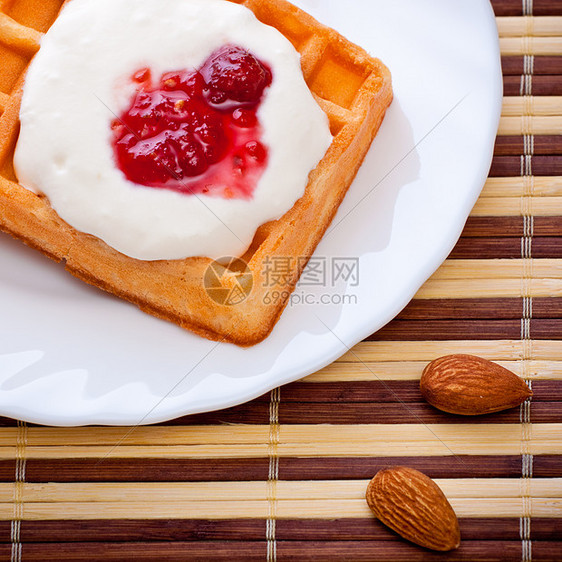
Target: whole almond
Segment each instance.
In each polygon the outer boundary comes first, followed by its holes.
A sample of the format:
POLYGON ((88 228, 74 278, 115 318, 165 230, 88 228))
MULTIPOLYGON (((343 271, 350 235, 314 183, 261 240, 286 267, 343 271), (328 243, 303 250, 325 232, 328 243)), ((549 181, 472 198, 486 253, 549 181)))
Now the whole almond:
POLYGON ((426 401, 433 406, 448 413, 467 415, 476 415, 487 414, 515 407, 519 405, 532 395, 532 392, 522 379, 510 371, 490 361, 471 355, 456 354, 443 357, 435 360, 427 365, 421 377, 420 386, 421 392, 426 401))
POLYGON ((378 472, 368 485, 366 496, 368 505, 379 520, 404 538, 421 546, 438 551, 448 551, 457 548, 460 543, 460 533, 458 521, 455 513, 442 491, 431 479, 419 471, 406 467, 391 467, 378 472))

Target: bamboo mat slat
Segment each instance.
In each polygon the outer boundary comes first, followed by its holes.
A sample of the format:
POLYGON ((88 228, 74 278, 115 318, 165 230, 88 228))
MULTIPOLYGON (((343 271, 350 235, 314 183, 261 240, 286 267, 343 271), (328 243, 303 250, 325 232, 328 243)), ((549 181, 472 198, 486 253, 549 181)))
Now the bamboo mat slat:
MULTIPOLYGON (((259 519, 233 520, 184 520, 180 522, 173 520, 145 520, 135 520, 27 521, 24 542, 68 541, 73 542, 92 542, 103 541, 112 542, 157 540, 161 541, 174 540, 178 541, 209 540, 238 540, 259 541, 263 534, 263 521, 259 519)), ((394 541, 397 537, 390 531, 370 518, 357 518, 352 520, 344 519, 326 521, 295 519, 277 521, 277 535, 279 540, 368 541, 379 540, 394 541)), ((464 518, 459 521, 464 540, 517 540, 519 533, 519 521, 507 518, 464 518)), ((556 540, 562 528, 558 519, 536 518, 533 521, 532 534, 534 540, 556 540)), ((0 522, 0 537, 9 532, 9 522, 0 522)))
MULTIPOLYGON (((23 484, 22 489, 22 501, 33 503, 57 503, 122 502, 157 503, 161 502, 176 503, 187 501, 226 501, 239 502, 263 500, 266 494, 267 482, 251 482, 129 483, 57 483, 23 484)), ((487 479, 437 479, 436 482, 448 498, 479 500, 483 498, 520 498, 522 487, 528 487, 529 496, 557 499, 562 498, 562 478, 532 479, 530 483, 520 479, 487 479)), ((280 481, 276 485, 277 499, 281 501, 294 500, 363 500, 369 480, 321 481, 280 481)), ((11 504, 13 500, 13 486, 9 484, 0 484, 0 504, 11 504)))
MULTIPOLYGON (((532 94, 535 96, 558 96, 562 95, 562 76, 559 74, 537 75, 532 74, 532 80, 528 80, 532 83, 532 94)), ((521 92, 521 87, 522 81, 520 76, 510 75, 504 77, 504 96, 512 96, 523 95, 521 92)))
MULTIPOLYGON (((470 216, 466 223, 459 242, 456 248, 460 245, 466 242, 466 238, 473 238, 477 237, 502 239, 507 238, 521 239, 524 235, 527 224, 524 216, 513 217, 478 217, 470 216)), ((533 217, 533 241, 540 241, 546 239, 556 242, 558 240, 557 236, 560 231, 560 217, 533 217)), ((535 255, 535 259, 551 258, 555 258, 556 256, 535 255)), ((473 256, 475 259, 484 257, 486 256, 473 256)), ((514 259, 519 259, 521 255, 511 258, 514 259)), ((454 257, 455 248, 450 257, 454 257)), ((556 249, 555 244, 550 247, 556 249)), ((533 244, 534 248, 538 245, 533 244)))
MULTIPOLYGON (((122 561, 125 556, 139 560, 163 560, 182 561, 187 559, 213 561, 232 558, 232 543, 228 541, 207 541, 203 540, 196 543, 179 541, 164 543, 131 542, 126 544, 93 542, 79 543, 66 543, 62 546, 48 543, 28 544, 25 549, 27 560, 90 560, 94 557, 111 561, 122 561)), ((343 560, 371 561, 374 557, 391 562, 401 562, 436 561, 444 559, 438 553, 424 552, 412 546, 396 541, 379 543, 368 541, 335 541, 326 543, 315 541, 278 541, 276 545, 276 557, 288 560, 315 560, 320 559, 328 562, 343 560)), ((449 555, 448 560, 461 561, 485 559, 491 561, 515 560, 522 545, 501 541, 469 541, 456 552, 449 555)), ((236 555, 241 560, 263 560, 267 556, 266 545, 256 542, 238 541, 236 555)), ((561 547, 562 543, 537 541, 534 553, 534 560, 553 560, 561 547)), ((0 545, 0 554, 10 555, 9 546, 0 545)))
MULTIPOLYGON (((172 502, 159 501, 152 503, 144 502, 140 510, 138 502, 62 502, 40 503, 26 502, 22 515, 22 520, 89 519, 93 517, 99 519, 143 519, 149 516, 154 519, 229 519, 268 518, 271 503, 266 499, 261 500, 193 501, 188 500, 172 502)), ((530 498, 528 507, 524 505, 520 498, 481 498, 477 499, 451 498, 450 502, 459 517, 476 518, 489 516, 504 517, 523 517, 527 508, 531 517, 562 517, 562 499, 534 497, 530 498)), ((364 499, 355 500, 341 499, 319 500, 276 500, 276 517, 280 519, 296 518, 311 519, 360 518, 370 517, 371 513, 364 499)), ((12 504, 0 504, 0 520, 11 520, 14 514, 12 504)))
POLYGON ((551 115, 544 115, 526 114, 513 116, 505 115, 501 117, 498 132, 499 135, 557 135, 562 129, 562 118, 559 114, 551 115))
POLYGON ((496 18, 499 36, 504 37, 539 36, 562 36, 562 17, 551 16, 547 17, 541 16, 532 16, 514 17, 505 16, 496 18))
MULTIPOLYGON (((534 116, 560 116, 562 113, 562 96, 551 96, 547 97, 531 96, 509 96, 504 98, 502 112, 502 117, 514 117, 525 118, 529 115, 534 116)), ((558 129, 556 133, 561 132, 558 129)))
MULTIPOLYGON (((526 139, 525 135, 505 135, 497 137, 493 153, 497 156, 510 156, 519 155, 525 151, 525 145, 526 139)), ((537 155, 558 155, 562 154, 562 135, 541 135, 539 136, 533 136, 533 152, 537 155)))
POLYGON ((552 37, 545 37, 524 35, 523 37, 500 37, 500 46, 501 54, 505 56, 520 55, 562 55, 562 37, 558 36, 552 37))
MULTIPOLYGON (((112 452, 112 456, 119 456, 122 449, 137 446, 155 447, 159 451, 178 445, 207 447, 213 450, 228 445, 269 444, 269 425, 233 425, 225 428, 219 426, 139 427, 129 433, 124 428, 28 428, 26 451, 28 457, 33 458, 34 454, 52 448, 58 453, 62 441, 68 449, 75 446, 95 447, 102 456, 119 443, 112 452)), ((288 444, 305 444, 312 440, 316 443, 357 443, 367 448, 373 442, 380 444, 438 440, 458 443, 471 442, 518 442, 522 436, 520 424, 498 425, 465 423, 460 426, 447 424, 427 425, 406 425, 394 426, 383 424, 377 425, 356 423, 351 427, 332 424, 326 426, 282 425, 278 428, 280 440, 288 444), (408 440, 403 441, 405 432, 408 440)), ((562 431, 562 423, 556 424, 541 424, 532 428, 533 440, 547 442, 556 438, 562 431)), ((0 435, 0 452, 5 453, 17 436, 18 428, 2 428, 0 435)))
MULTIPOLYGON (((557 560, 562 559, 562 3, 558 0, 492 0, 499 32, 504 80, 503 109, 489 177, 453 252, 393 322, 320 371, 240 406, 137 428, 104 427, 48 428, 0 417, 0 560, 323 560, 450 561, 557 560), (368 482, 379 469, 396 464, 411 466, 437 480, 459 516, 463 543, 457 552, 435 554, 404 542, 373 518, 363 497, 368 482), (493 360, 522 377, 533 390, 533 398, 517 409, 469 419, 440 412, 423 401, 418 384, 428 361, 452 353, 469 353, 493 360)), ((16 74, 21 71, 56 14, 62 0, 0 0, 0 35, 16 74)), ((10 85, 0 91, 0 114, 10 105, 10 85)))
MULTIPOLYGON (((533 76, 548 75, 554 76, 562 73, 562 61, 560 57, 552 56, 542 56, 533 58, 533 76)), ((521 55, 517 56, 502 56, 502 64, 504 77, 513 76, 519 77, 525 73, 525 57, 521 55)))
POLYGON ((516 197, 521 197, 532 193, 532 197, 558 197, 562 196, 562 176, 540 177, 534 176, 531 181, 527 180, 523 177, 502 177, 488 178, 481 194, 480 200, 485 198, 516 197))
MULTIPOLYGON (((269 458, 199 459, 187 459, 143 458, 142 471, 138 471, 138 460, 123 458, 107 458, 101 464, 98 459, 76 458, 70 463, 64 459, 26 459, 26 482, 131 482, 131 472, 136 471, 135 482, 218 482, 268 480, 269 458)), ((323 480, 368 479, 380 469, 396 463, 396 457, 370 456, 364 457, 278 457, 279 478, 286 480, 323 480)), ((463 455, 460 462, 455 462, 455 477, 471 478, 482 477, 521 478, 522 460, 520 454, 508 455, 463 455)), ((400 462, 423 471, 435 478, 451 476, 451 457, 419 455, 400 457, 400 462)), ((544 455, 534 457, 533 474, 537 477, 560 477, 560 455, 544 455)), ((13 460, 0 461, 0 481, 12 483, 16 464, 13 460)))

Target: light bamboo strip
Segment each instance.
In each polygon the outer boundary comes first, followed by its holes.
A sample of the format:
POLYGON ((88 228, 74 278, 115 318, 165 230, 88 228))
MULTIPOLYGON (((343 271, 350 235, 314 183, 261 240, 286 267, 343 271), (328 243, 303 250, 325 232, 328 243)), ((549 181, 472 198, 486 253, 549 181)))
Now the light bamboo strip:
POLYGON ((526 134, 543 135, 558 135, 562 130, 562 116, 558 115, 551 115, 547 116, 539 115, 523 115, 515 117, 509 116, 505 116, 501 117, 498 130, 498 135, 522 135, 526 134))
POLYGON ((430 279, 434 281, 439 280, 464 279, 520 279, 522 272, 531 272, 531 277, 542 279, 562 279, 562 259, 447 259, 430 279))
MULTIPOLYGON (((22 501, 29 503, 73 502, 137 502, 144 503, 159 502, 206 501, 245 501, 262 500, 267 497, 267 481, 254 481, 252 482, 158 482, 62 483, 24 484, 22 490, 22 501)), ((452 478, 450 479, 435 479, 436 483, 448 498, 520 498, 523 484, 528 485, 527 494, 532 497, 555 498, 562 498, 562 478, 535 478, 528 482, 513 478, 452 478)), ((353 500, 363 500, 369 480, 325 480, 323 481, 277 481, 276 500, 328 500, 332 499, 353 500)), ((11 503, 13 499, 13 484, 3 483, 0 486, 0 503, 11 503)))
MULTIPOLYGON (((419 380, 424 368, 428 363, 425 361, 406 361, 402 362, 371 362, 366 364, 358 363, 335 363, 318 372, 303 379, 306 383, 349 382, 382 380, 387 381, 410 381, 419 380)), ((524 365, 522 361, 498 361, 496 362, 520 376, 525 376, 531 380, 562 380, 562 361, 538 361, 530 360, 524 365)))
MULTIPOLYGON (((352 350, 341 357, 338 361, 343 362, 353 362, 422 361, 430 361, 444 355, 459 353, 466 353, 476 355, 492 360, 521 360, 525 358, 525 342, 518 340, 469 340, 455 341, 415 341, 411 342, 403 341, 363 342, 355 346, 352 350)), ((544 340, 532 340, 532 359, 539 360, 559 360, 562 356, 562 341, 544 340)))
POLYGON ((502 55, 506 56, 529 55, 554 55, 552 56, 562 55, 562 37, 558 36, 550 37, 522 36, 524 37, 506 37, 500 38, 500 50, 502 55))
POLYGON ((525 210, 535 216, 557 216, 562 215, 562 197, 536 197, 532 196, 525 198, 525 207, 522 206, 522 201, 520 197, 490 197, 480 198, 471 212, 471 216, 524 216, 525 210))
POLYGON ((498 29, 499 37, 530 36, 553 36, 562 35, 562 17, 556 16, 505 16, 503 17, 496 17, 496 22, 498 29))
MULTIPOLYGON (((261 500, 267 497, 267 481, 250 481, 246 482, 165 482, 149 483, 141 482, 119 483, 42 483, 24 484, 22 488, 22 501, 28 503, 73 502, 138 502, 142 503, 196 501, 246 501, 261 500)), ((369 480, 330 480, 328 481, 278 481, 276 491, 276 500, 319 500, 342 499, 363 500, 369 480)), ((456 498, 520 498, 524 481, 520 479, 482 478, 478 479, 436 479, 435 481, 449 499, 456 498)), ((529 497, 562 498, 562 478, 539 479, 535 478, 526 484, 529 497)), ((13 484, 0 482, 0 503, 13 503, 13 484)))
POLYGON ((524 115, 545 116, 551 116, 562 115, 562 96, 509 96, 503 98, 502 117, 520 117, 524 115))
POLYGON ((5 14, 0 11, 0 42, 8 46, 17 48, 31 55, 38 50, 42 35, 41 33, 31 28, 23 26, 5 14))
MULTIPOLYGON (((26 503, 23 508, 22 520, 26 520, 145 519, 207 519, 211 520, 256 518, 267 519, 269 511, 269 502, 265 500, 251 500, 249 501, 222 501, 218 510, 216 501, 201 501, 159 502, 146 503, 139 508, 139 502, 103 502, 81 503, 64 502, 48 503, 26 503)), ((364 499, 358 500, 329 499, 312 501, 306 500, 277 500, 276 505, 276 518, 281 519, 308 519, 364 518, 373 517, 364 499)), ((504 517, 522 517, 525 513, 524 502, 519 498, 451 498, 451 504, 458 516, 463 518, 504 517)), ((562 517, 562 499, 534 497, 528 500, 528 509, 532 517, 562 517)), ((0 520, 11 520, 13 516, 13 507, 9 504, 0 504, 0 520)))
POLYGON ((480 198, 495 197, 518 197, 525 196, 531 193, 536 197, 541 197, 562 196, 562 176, 533 176, 532 178, 520 177, 510 177, 488 178, 481 194, 480 198))
POLYGON ((435 279, 427 281, 413 298, 420 299, 447 299, 470 298, 493 298, 542 297, 562 297, 562 279, 537 279, 533 278, 524 283, 519 279, 435 279))
MULTIPOLYGON (((413 425, 320 425, 280 426, 279 456, 319 457, 340 456, 409 456, 420 455, 437 456, 464 455, 507 455, 520 453, 522 430, 520 424, 490 425, 413 425)), ((45 446, 34 445, 26 447, 26 459, 68 458, 208 458, 267 457, 268 445, 261 437, 263 427, 259 427, 256 437, 246 436, 242 444, 233 442, 228 435, 215 435, 215 443, 195 444, 176 444, 183 441, 187 443, 200 442, 211 434, 205 429, 198 433, 199 428, 191 432, 171 432, 166 442, 173 441, 173 445, 157 443, 149 433, 143 431, 135 440, 147 443, 142 445, 87 445, 57 444, 45 446)), ((561 424, 533 424, 529 445, 529 454, 562 454, 561 424)), ((0 459, 11 459, 15 452, 15 446, 2 446, 0 450, 0 459)), ((91 431, 90 440, 97 433, 91 431)), ((240 428, 233 428, 234 434, 240 428)), ((100 442, 103 434, 98 434, 100 442)), ((81 438, 87 442, 86 435, 81 438)))
MULTIPOLYGON (((281 443, 278 447, 278 456, 285 457, 318 458, 323 457, 361 457, 384 456, 393 457, 416 456, 489 455, 500 456, 521 454, 521 438, 515 440, 494 442, 487 440, 463 443, 459 441, 440 441, 436 439, 426 441, 380 442, 355 443, 351 442, 319 443, 281 443)), ((244 445, 185 445, 163 446, 122 446, 115 448, 104 446, 72 446, 30 447, 26 449, 26 459, 65 459, 84 458, 97 459, 112 458, 135 459, 153 458, 170 459, 203 459, 268 458, 269 444, 248 444, 244 445)), ((558 438, 545 440, 534 439, 529 443, 528 450, 529 454, 562 454, 562 444, 558 438)), ((0 447, 0 459, 6 460, 15 458, 15 447, 0 447)))
MULTIPOLYGON (((54 428, 32 427, 27 428, 26 452, 52 447, 58 450, 62 447, 91 446, 107 450, 117 444, 122 447, 146 445, 152 447, 208 445, 240 445, 265 444, 269 442, 268 425, 233 425, 185 426, 164 427, 160 426, 140 426, 135 428, 105 427, 54 428)), ((302 424, 280 425, 279 434, 280 442, 292 444, 351 442, 365 443, 370 440, 382 443, 403 443, 405 434, 408 442, 439 440, 465 442, 477 441, 494 443, 498 440, 517 441, 521 436, 519 424, 506 424, 490 425, 465 423, 467 424, 394 424, 314 425, 302 424)), ((558 431, 562 445, 562 424, 538 424, 532 433, 533 439, 546 440, 555 437, 558 431)), ((0 428, 0 447, 12 446, 17 436, 17 428, 0 428)))

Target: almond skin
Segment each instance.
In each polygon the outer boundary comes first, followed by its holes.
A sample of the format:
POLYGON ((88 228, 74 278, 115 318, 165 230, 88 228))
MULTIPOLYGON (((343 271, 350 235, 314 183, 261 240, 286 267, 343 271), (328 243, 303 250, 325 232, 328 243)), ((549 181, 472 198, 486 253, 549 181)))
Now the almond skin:
POLYGON ((449 413, 464 415, 479 415, 492 413, 516 407, 532 396, 532 392, 521 378, 510 371, 494 363, 476 356, 458 354, 443 357, 435 360, 426 366, 422 375, 420 383, 421 392, 425 400, 434 407, 449 413))
POLYGON ((404 538, 423 547, 439 551, 449 551, 457 548, 460 544, 460 533, 458 520, 454 511, 440 488, 428 477, 419 471, 406 467, 391 467, 378 472, 368 485, 366 496, 368 505, 379 520, 404 538))

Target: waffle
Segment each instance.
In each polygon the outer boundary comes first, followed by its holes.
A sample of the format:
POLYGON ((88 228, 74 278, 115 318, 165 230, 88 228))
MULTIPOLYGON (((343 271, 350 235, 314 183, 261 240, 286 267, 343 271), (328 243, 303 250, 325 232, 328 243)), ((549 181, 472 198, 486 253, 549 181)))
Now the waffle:
POLYGON ((302 56, 302 68, 305 79, 317 102, 327 114, 334 139, 324 158, 311 173, 304 195, 282 218, 259 227, 250 248, 242 258, 247 268, 238 261, 221 265, 203 257, 166 261, 139 261, 121 254, 96 237, 75 230, 59 217, 45 198, 34 194, 18 185, 12 162, 19 124, 18 118, 25 68, 39 47, 40 38, 57 16, 63 2, 59 0, 0 0, 0 57, 3 62, 0 74, 0 229, 11 234, 54 260, 64 263, 67 270, 78 278, 129 301, 154 316, 171 321, 206 338, 247 346, 254 345, 268 336, 281 314, 306 264, 333 218, 359 168, 392 100, 391 78, 387 68, 360 48, 284 0, 230 0, 247 6, 263 23, 273 26, 289 39, 302 56), (276 257, 290 265, 283 275, 272 276, 267 267, 276 257), (235 288, 243 295, 233 303, 217 297, 221 288, 235 288), (213 272, 215 281, 209 281, 209 271, 213 272))

